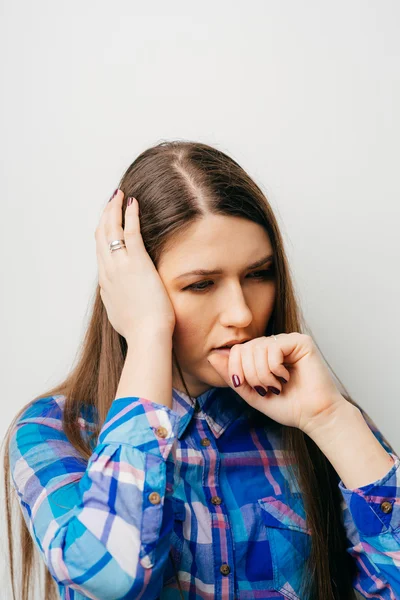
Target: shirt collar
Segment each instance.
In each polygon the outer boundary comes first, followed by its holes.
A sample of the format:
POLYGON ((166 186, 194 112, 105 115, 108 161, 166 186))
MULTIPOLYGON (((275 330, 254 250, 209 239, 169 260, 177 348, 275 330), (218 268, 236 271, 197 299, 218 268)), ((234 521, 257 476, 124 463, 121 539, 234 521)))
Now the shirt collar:
POLYGON ((180 415, 178 431, 178 438, 181 438, 193 417, 197 414, 202 417, 205 418, 211 430, 216 438, 220 437, 231 422, 239 417, 249 405, 230 387, 212 387, 197 397, 190 397, 185 393, 173 387, 172 400, 172 410, 180 415), (198 413, 195 412, 196 404, 198 405, 198 413))

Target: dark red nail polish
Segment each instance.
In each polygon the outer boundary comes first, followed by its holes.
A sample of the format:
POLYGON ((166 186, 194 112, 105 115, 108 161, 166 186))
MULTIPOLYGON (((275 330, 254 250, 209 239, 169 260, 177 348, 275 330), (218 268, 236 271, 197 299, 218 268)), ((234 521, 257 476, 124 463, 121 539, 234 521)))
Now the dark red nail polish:
POLYGON ((268 386, 268 391, 270 391, 275 394, 278 395, 282 392, 276 388, 271 386, 268 386))
POLYGON ((282 382, 286 384, 287 382, 287 380, 282 377, 278 377, 280 376, 276 377, 282 382))
POLYGON ((267 394, 267 390, 260 386, 255 386, 254 388, 261 396, 265 396, 267 394))
POLYGON ((114 198, 118 191, 118 187, 114 192, 109 201, 109 202, 114 198))
POLYGON ((240 386, 240 378, 236 375, 234 374, 232 377, 232 381, 235 388, 239 386, 240 386))

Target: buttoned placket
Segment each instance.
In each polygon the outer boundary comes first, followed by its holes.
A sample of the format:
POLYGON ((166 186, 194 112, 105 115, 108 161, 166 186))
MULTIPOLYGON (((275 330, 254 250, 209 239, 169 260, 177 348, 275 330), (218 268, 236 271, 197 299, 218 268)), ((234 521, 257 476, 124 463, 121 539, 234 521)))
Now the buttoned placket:
POLYGON ((210 429, 205 418, 196 419, 195 434, 204 459, 203 474, 203 485, 209 508, 214 557, 215 597, 234 600, 239 597, 236 587, 236 579, 233 560, 233 534, 228 515, 223 498, 223 492, 220 487, 220 466, 221 462, 216 438, 210 429))

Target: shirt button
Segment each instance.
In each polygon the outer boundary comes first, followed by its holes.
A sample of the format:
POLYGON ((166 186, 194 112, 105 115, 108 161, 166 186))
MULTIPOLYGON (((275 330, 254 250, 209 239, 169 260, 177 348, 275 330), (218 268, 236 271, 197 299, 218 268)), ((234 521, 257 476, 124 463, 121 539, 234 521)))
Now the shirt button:
POLYGON ((391 503, 387 501, 385 501, 381 503, 380 507, 382 511, 386 514, 391 513, 393 508, 391 503))
POLYGON ((211 442, 210 441, 208 438, 203 438, 200 443, 203 446, 209 446, 211 442))
POLYGON ((150 559, 148 555, 146 556, 140 560, 141 565, 146 569, 153 567, 153 564, 150 559))
POLYGON ((200 405, 196 402, 195 407, 194 409, 195 413, 199 413, 201 409, 200 405))
POLYGON ((157 435, 162 438, 166 438, 168 434, 168 432, 166 428, 161 426, 156 428, 156 435, 157 435))
POLYGON ((211 499, 211 502, 215 505, 220 505, 222 501, 222 499, 221 498, 217 496, 213 496, 211 499))
POLYGON ((150 502, 153 504, 158 504, 161 502, 161 498, 159 493, 155 492, 152 492, 148 497, 150 502))
POLYGON ((225 564, 222 564, 220 568, 220 572, 224 575, 228 575, 230 573, 230 569, 229 565, 225 564))

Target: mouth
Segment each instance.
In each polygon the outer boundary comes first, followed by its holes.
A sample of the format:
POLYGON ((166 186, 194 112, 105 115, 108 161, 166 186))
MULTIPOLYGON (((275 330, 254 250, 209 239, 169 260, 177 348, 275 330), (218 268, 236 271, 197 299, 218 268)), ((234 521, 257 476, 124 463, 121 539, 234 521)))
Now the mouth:
POLYGON ((229 352, 233 345, 240 345, 250 340, 244 340, 241 342, 236 342, 230 343, 224 346, 218 347, 213 349, 212 351, 223 352, 229 352))
POLYGON ((214 348, 212 351, 212 352, 216 352, 229 353, 231 349, 231 347, 222 347, 218 348, 214 348))
POLYGON ((213 348, 213 350, 224 350, 229 349, 229 351, 232 347, 233 346, 237 346, 241 344, 246 344, 244 343, 251 341, 248 339, 246 340, 239 341, 233 340, 231 340, 222 346, 218 346, 218 348, 213 348))

